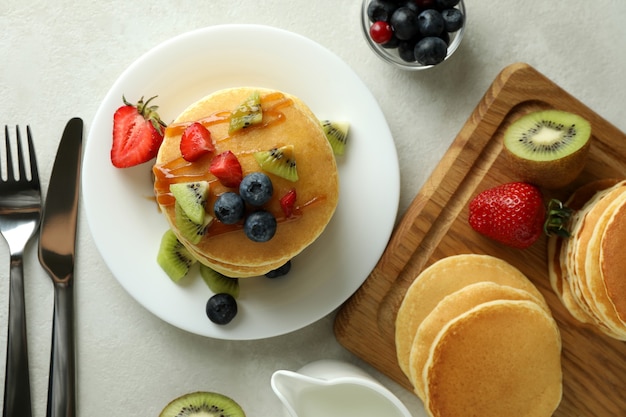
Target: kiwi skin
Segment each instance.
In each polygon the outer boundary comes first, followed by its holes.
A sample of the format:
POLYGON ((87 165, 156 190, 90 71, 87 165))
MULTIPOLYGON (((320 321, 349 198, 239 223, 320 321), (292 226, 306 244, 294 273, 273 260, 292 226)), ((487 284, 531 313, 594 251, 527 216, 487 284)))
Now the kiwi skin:
POLYGON ((591 143, 590 127, 588 122, 579 116, 559 110, 547 110, 530 113, 514 122, 505 133, 504 145, 503 149, 511 170, 516 174, 518 180, 527 182, 551 190, 563 188, 572 183, 580 174, 584 168, 589 154, 591 143), (512 134, 519 126, 518 122, 525 118, 534 118, 538 119, 547 118, 558 122, 560 117, 574 118, 580 127, 576 133, 580 135, 579 139, 583 145, 575 151, 560 157, 557 154, 553 160, 534 160, 517 155, 509 148, 512 134))

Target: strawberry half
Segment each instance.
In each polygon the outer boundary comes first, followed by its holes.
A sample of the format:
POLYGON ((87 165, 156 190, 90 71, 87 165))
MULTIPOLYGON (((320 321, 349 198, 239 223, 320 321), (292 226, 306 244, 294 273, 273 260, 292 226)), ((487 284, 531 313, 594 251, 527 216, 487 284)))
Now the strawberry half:
POLYGON ((242 168, 236 156, 229 150, 215 156, 211 162, 209 170, 224 186, 234 188, 238 187, 243 178, 242 168))
POLYGON ((148 106, 155 96, 143 103, 143 96, 136 105, 131 104, 123 97, 124 105, 116 110, 113 121, 113 141, 110 156, 113 166, 120 168, 131 167, 149 161, 155 157, 163 140, 164 129, 166 125, 161 120, 157 112, 158 106, 148 106))
POLYGON ((280 198, 279 202, 282 210, 286 218, 290 218, 292 216, 295 205, 296 199, 296 189, 290 189, 287 193, 280 198))
POLYGON ((474 230, 505 245, 517 248, 526 248, 530 246, 542 235, 546 214, 542 195, 539 189, 531 184, 519 182, 500 185, 482 192, 472 199, 469 206, 469 223, 474 230))
POLYGON ((180 147, 181 154, 185 160, 191 162, 195 161, 204 155, 214 151, 215 150, 210 131, 205 126, 198 122, 194 122, 185 129, 181 138, 180 147))

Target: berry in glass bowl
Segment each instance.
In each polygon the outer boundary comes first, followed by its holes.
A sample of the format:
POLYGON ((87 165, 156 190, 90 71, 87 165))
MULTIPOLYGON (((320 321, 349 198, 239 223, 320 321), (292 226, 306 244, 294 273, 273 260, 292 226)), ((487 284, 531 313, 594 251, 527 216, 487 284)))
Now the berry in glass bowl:
POLYGON ((383 60, 403 69, 414 70, 419 70, 433 67, 447 59, 456 51, 462 39, 466 25, 466 13, 463 0, 364 0, 362 7, 362 26, 368 44, 375 53, 383 60))

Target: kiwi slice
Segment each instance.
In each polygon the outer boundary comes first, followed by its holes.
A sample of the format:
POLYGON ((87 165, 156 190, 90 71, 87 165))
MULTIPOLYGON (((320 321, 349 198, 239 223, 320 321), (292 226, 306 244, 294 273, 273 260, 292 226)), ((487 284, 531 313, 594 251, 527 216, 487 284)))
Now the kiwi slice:
POLYGON ((170 191, 182 209, 191 221, 197 224, 203 224, 205 221, 205 206, 208 194, 209 184, 207 181, 196 181, 194 182, 176 183, 170 185, 170 191))
POLYGON ((162 237, 159 250, 157 256, 157 262, 164 271, 174 282, 178 282, 186 275, 190 268, 196 261, 194 257, 191 254, 178 239, 174 233, 174 232, 168 229, 162 237))
POLYGON ((238 298, 240 286, 239 285, 239 279, 228 277, 216 271, 205 265, 200 264, 200 274, 204 282, 206 283, 210 290, 216 294, 223 293, 227 293, 231 295, 235 298, 238 298))
POLYGON ((249 98, 248 98, 232 112, 229 127, 229 134, 233 133, 240 130, 262 122, 263 115, 260 96, 259 92, 253 92, 249 98))
POLYGON ((264 151, 255 152, 254 156, 257 161, 263 170, 293 182, 298 181, 298 176, 294 149, 293 145, 284 145, 286 146, 277 147, 264 151))
POLYGON ((175 223, 182 237, 186 238, 190 242, 194 244, 199 243, 203 236, 206 234, 207 228, 213 220, 212 216, 208 214, 205 215, 202 223, 197 223, 191 220, 178 202, 175 202, 175 223))
POLYGON ((564 187, 576 179, 584 167, 590 146, 591 127, 588 121, 578 115, 560 110, 544 110, 529 113, 514 121, 506 130, 504 136, 504 149, 511 164, 511 168, 517 173, 520 179, 546 188, 553 189, 564 187))
POLYGON ((232 399, 222 394, 211 392, 195 392, 186 394, 171 401, 160 413, 158 417, 246 417, 242 407, 232 399))
POLYGON ((344 155, 348 136, 349 127, 349 123, 341 121, 322 120, 321 124, 327 139, 331 146, 335 155, 344 155))

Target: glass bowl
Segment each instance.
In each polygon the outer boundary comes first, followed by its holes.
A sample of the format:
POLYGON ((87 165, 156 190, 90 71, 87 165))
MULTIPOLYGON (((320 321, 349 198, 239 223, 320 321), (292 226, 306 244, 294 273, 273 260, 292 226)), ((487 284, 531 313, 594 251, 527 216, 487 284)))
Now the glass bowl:
MULTIPOLYGON (((370 27, 372 23, 369 18, 368 13, 368 6, 374 0, 363 0, 362 7, 362 26, 363 34, 369 47, 373 50, 376 55, 384 61, 403 70, 416 71, 428 69, 436 66, 438 64, 432 65, 424 65, 416 61, 407 61, 400 57, 397 48, 385 47, 381 44, 375 42, 370 36, 370 27)), ((458 48, 463 38, 467 23, 467 15, 463 0, 460 1, 454 8, 459 9, 463 15, 463 25, 459 30, 449 33, 449 38, 446 56, 442 62, 450 58, 458 48)))

